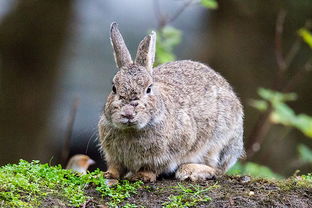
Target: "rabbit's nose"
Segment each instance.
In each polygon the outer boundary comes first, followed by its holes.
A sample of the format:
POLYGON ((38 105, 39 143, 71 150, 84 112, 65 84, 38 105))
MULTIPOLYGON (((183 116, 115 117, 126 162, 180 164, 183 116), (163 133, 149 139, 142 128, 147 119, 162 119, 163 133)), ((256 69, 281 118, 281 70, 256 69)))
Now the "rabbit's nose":
POLYGON ((130 104, 130 105, 134 107, 138 106, 138 102, 134 100, 135 101, 131 101, 130 104))
POLYGON ((130 120, 134 118, 134 112, 131 110, 128 109, 124 110, 121 114, 121 116, 124 118, 126 118, 130 120))

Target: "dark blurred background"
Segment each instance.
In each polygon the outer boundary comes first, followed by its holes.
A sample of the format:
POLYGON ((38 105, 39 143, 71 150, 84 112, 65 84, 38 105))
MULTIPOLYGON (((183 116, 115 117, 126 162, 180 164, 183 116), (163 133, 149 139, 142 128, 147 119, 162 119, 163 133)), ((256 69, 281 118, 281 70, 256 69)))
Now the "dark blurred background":
MULTIPOLYGON (((118 21, 120 29, 133 56, 138 44, 148 31, 157 27, 158 23, 155 14, 155 2, 143 0, 95 0, 91 1, 81 0, 0 0, 0 165, 16 162, 20 159, 32 160, 37 159, 43 162, 63 163, 61 155, 64 148, 72 155, 78 153, 88 154, 103 167, 97 145, 97 123, 106 98, 111 89, 111 81, 116 69, 109 40, 109 29, 111 22, 118 21), (64 145, 70 137, 70 146, 64 145), (69 124, 73 120, 73 127, 69 124), (78 114, 73 113, 76 109, 78 114)), ((277 65, 275 54, 275 39, 276 19, 282 8, 286 11, 286 15, 282 37, 283 41, 283 48, 286 52, 298 37, 297 30, 304 26, 308 20, 312 18, 312 0, 270 0, 266 1, 258 0, 224 0, 219 2, 219 7, 214 11, 195 4, 188 7, 171 25, 183 31, 182 41, 174 51, 178 59, 191 59, 206 63, 219 72, 231 83, 241 99, 245 110, 245 138, 247 140, 261 113, 249 105, 249 99, 258 97, 257 92, 258 87, 271 87, 274 82, 277 65)), ((297 165, 297 144, 302 143, 312 147, 311 140, 296 130, 289 131, 282 139, 278 138, 285 130, 283 126, 274 125, 266 135, 260 151, 247 159, 267 166, 282 175, 291 175, 295 169, 300 168, 307 172, 312 170, 311 164, 297 165)), ((296 113, 312 114, 312 73, 307 73, 293 89, 298 95, 298 100, 288 103, 296 113)), ((159 0, 159 5, 162 12, 170 15, 175 13, 186 1, 180 0, 159 0)), ((311 55, 311 48, 302 45, 290 68, 294 71, 302 66, 311 55)), ((293 76, 291 69, 287 76, 293 76)))

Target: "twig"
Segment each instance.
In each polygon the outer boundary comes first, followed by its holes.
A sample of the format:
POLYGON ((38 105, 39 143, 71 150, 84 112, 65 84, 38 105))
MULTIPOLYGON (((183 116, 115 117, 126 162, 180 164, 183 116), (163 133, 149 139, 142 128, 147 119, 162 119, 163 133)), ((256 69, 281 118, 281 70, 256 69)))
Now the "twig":
POLYGON ((167 24, 170 24, 168 23, 172 22, 178 18, 185 10, 187 8, 192 4, 194 0, 190 0, 186 2, 169 20, 167 20, 167 24))
POLYGON ((299 69, 285 85, 285 87, 281 90, 284 92, 291 91, 297 84, 298 83, 302 80, 304 73, 308 72, 312 70, 312 58, 310 58, 304 65, 304 66, 299 69))
POLYGON ((246 152, 247 158, 250 158, 251 157, 259 150, 264 139, 264 137, 269 131, 271 127, 270 116, 270 115, 272 111, 272 107, 270 105, 269 107, 265 113, 260 116, 256 124, 252 130, 247 140, 248 142, 246 146, 246 152))
POLYGON ((73 102, 70 113, 68 119, 68 121, 67 126, 65 139, 63 148, 62 153, 61 160, 63 165, 65 165, 69 155, 71 139, 72 135, 74 122, 76 117, 78 106, 79 108, 80 99, 78 98, 76 98, 73 102))
MULTIPOLYGON (((272 125, 270 121, 270 115, 272 111, 272 106, 269 106, 267 110, 260 116, 250 134, 247 139, 246 152, 247 158, 251 157, 259 150, 262 143, 264 139, 264 137, 269 131, 272 125)), ((282 83, 283 79, 283 75, 288 66, 286 64, 282 51, 282 40, 283 26, 285 21, 286 15, 286 10, 280 10, 277 17, 275 31, 275 54, 277 65, 277 69, 276 76, 273 88, 275 89, 279 89, 282 83)))
POLYGON ((292 62, 294 58, 298 53, 301 47, 301 39, 297 36, 296 40, 295 41, 291 47, 288 53, 285 58, 286 70, 289 67, 292 62))
POLYGON ((154 14, 157 21, 157 29, 161 28, 163 24, 164 26, 166 23, 166 19, 162 13, 160 7, 159 0, 155 0, 153 1, 154 9, 154 14))
MULTIPOLYGON (((311 69, 312 59, 310 58, 305 64, 305 65, 298 70, 287 82, 282 90, 284 92, 286 92, 292 90, 297 83, 299 83, 302 78, 304 73, 310 71, 311 69)), ((301 47, 301 42, 302 42, 301 38, 297 37, 297 38, 286 57, 286 63, 288 68, 293 59, 297 54, 299 50, 301 47)), ((311 23, 310 21, 306 21, 304 25, 304 28, 306 28, 310 29, 311 27, 311 23)))
POLYGON ((170 17, 167 17, 161 13, 160 5, 159 4, 159 0, 154 0, 154 10, 155 16, 158 22, 157 30, 159 31, 167 25, 172 22, 176 20, 185 10, 186 9, 192 4, 194 0, 189 0, 181 7, 170 17))
POLYGON ((93 199, 91 198, 87 199, 86 201, 82 206, 82 208, 86 208, 87 204, 93 201, 93 199))
POLYGON ((279 89, 282 83, 283 79, 283 74, 286 70, 287 66, 283 55, 282 40, 283 29, 286 16, 286 11, 284 10, 280 10, 280 11, 278 14, 276 22, 275 35, 275 54, 277 65, 278 66, 277 69, 275 85, 276 90, 277 89, 279 89))

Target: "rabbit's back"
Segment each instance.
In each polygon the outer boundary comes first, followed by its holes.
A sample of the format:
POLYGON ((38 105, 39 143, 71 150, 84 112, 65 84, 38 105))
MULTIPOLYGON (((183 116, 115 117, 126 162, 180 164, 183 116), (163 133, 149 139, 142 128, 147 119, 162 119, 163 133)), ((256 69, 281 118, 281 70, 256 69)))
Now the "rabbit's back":
POLYGON ((233 91, 232 87, 229 84, 221 75, 209 67, 201 63, 187 60, 165 63, 154 69, 153 74, 154 78, 154 82, 159 84, 161 89, 168 98, 178 105, 182 107, 188 108, 194 112, 197 111, 203 113, 208 110, 217 111, 217 105, 228 105, 232 107, 233 113, 236 113, 236 109, 241 114, 241 105, 239 100, 233 91))
POLYGON ((181 61, 170 62, 160 65, 153 70, 153 75, 156 81, 164 83, 168 83, 169 85, 173 85, 183 83, 185 84, 186 88, 189 88, 188 85, 200 86, 207 85, 214 85, 219 87, 223 87, 231 89, 231 88, 227 81, 218 73, 206 65, 199 62, 188 60, 179 60, 181 61))

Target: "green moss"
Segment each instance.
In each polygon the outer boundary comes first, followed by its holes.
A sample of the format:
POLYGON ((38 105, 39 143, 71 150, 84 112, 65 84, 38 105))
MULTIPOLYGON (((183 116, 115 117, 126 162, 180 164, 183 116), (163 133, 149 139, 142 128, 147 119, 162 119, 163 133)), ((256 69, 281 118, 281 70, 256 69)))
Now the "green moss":
POLYGON ((70 170, 65 170, 60 166, 50 166, 47 164, 41 164, 37 161, 29 162, 22 160, 17 164, 10 164, 0 168, 0 207, 95 207, 99 205, 107 205, 110 207, 124 207, 128 208, 156 206, 162 205, 167 208, 186 207, 201 207, 205 206, 216 207, 222 207, 227 206, 231 203, 240 207, 245 207, 266 206, 275 207, 281 204, 287 206, 300 207, 312 207, 311 198, 308 193, 312 190, 312 174, 291 177, 287 179, 272 179, 232 176, 223 176, 214 180, 193 183, 188 181, 182 182, 178 182, 175 180, 160 180, 155 183, 150 183, 143 186, 141 182, 131 183, 128 181, 121 181, 113 187, 108 187, 101 171, 97 170, 82 176, 70 170))
POLYGON ((65 170, 60 166, 50 166, 47 164, 39 164, 39 161, 34 161, 30 163, 21 159, 18 164, 9 164, 0 168, 0 207, 40 207, 44 201, 48 199, 57 199, 62 206, 66 207, 70 206, 74 207, 78 207, 86 202, 90 197, 86 195, 86 189, 90 186, 95 186, 96 190, 104 197, 108 199, 110 207, 115 207, 131 194, 135 194, 137 189, 141 186, 142 182, 131 183, 127 181, 121 181, 116 187, 108 187, 101 171, 99 170, 80 176, 76 173, 70 170, 65 170))
POLYGON ((290 190, 294 190, 300 188, 306 188, 311 189, 312 187, 312 173, 308 173, 307 175, 295 176, 293 176, 287 179, 283 180, 279 180, 276 182, 277 186, 281 188, 281 189, 286 191, 290 190))
POLYGON ((207 202, 211 200, 211 198, 206 193, 212 189, 219 188, 220 186, 216 184, 208 187, 204 187, 197 185, 190 185, 186 186, 179 184, 177 185, 179 186, 174 187, 179 194, 177 195, 173 195, 169 196, 169 202, 162 203, 165 208, 178 208, 189 207, 193 207, 202 202, 207 202))

